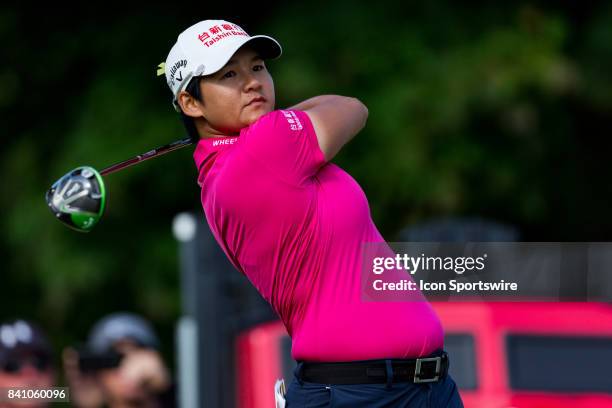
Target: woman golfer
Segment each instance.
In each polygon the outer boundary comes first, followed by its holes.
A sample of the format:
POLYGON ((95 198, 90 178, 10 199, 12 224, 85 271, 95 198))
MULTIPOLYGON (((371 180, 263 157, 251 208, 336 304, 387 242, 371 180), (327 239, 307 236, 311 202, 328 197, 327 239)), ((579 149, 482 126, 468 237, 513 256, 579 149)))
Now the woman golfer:
POLYGON ((166 80, 173 94, 173 104, 181 114, 189 133, 198 140, 194 155, 201 190, 201 202, 212 233, 234 266, 248 278, 279 315, 292 339, 292 356, 299 363, 286 395, 287 407, 462 407, 455 383, 447 374, 448 356, 443 350, 443 331, 438 318, 428 302, 365 302, 360 295, 362 243, 385 243, 372 220, 366 197, 356 181, 342 169, 330 162, 340 149, 362 129, 368 116, 368 109, 356 98, 331 95, 317 96, 284 110, 275 110, 275 92, 272 78, 265 65, 265 60, 280 56, 281 48, 277 41, 267 36, 250 36, 236 24, 220 20, 206 20, 193 25, 180 34, 165 63, 166 80))

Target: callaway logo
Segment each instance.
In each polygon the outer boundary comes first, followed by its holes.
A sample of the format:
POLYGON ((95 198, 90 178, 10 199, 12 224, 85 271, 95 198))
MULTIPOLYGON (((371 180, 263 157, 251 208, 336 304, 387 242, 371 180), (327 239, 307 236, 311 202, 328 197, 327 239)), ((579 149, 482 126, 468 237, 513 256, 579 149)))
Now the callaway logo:
POLYGON ((176 74, 178 69, 186 67, 187 63, 187 60, 179 60, 171 67, 170 72, 170 80, 173 87, 176 78, 176 80, 180 82, 183 80, 182 71, 179 72, 175 79, 175 75, 176 74))

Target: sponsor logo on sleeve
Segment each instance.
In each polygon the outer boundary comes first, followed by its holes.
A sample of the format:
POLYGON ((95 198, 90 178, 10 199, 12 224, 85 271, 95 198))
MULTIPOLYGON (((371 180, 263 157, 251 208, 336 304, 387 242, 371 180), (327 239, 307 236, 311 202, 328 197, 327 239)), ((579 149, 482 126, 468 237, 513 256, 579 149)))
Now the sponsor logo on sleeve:
POLYGON ((297 116, 294 111, 287 111, 281 110, 282 113, 290 126, 290 129, 294 131, 302 130, 303 128, 302 124, 297 116))

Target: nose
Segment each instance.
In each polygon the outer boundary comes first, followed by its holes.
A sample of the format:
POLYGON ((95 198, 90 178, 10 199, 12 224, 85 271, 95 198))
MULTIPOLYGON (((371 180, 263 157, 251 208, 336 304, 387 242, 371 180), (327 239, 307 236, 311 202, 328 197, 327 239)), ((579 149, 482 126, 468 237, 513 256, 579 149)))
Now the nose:
POLYGON ((250 73, 245 76, 244 91, 245 93, 249 93, 251 91, 255 91, 261 89, 262 85, 261 83, 256 77, 253 73, 250 73))

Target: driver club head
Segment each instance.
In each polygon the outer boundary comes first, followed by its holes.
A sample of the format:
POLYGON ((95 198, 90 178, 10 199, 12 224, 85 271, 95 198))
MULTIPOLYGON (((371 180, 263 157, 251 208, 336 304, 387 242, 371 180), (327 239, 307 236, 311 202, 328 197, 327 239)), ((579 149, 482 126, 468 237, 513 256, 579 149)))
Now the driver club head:
POLYGON ((88 232, 97 224, 103 213, 105 206, 105 187, 102 177, 97 170, 88 166, 82 166, 71 171, 55 182, 46 194, 46 201, 50 209, 57 219, 69 227, 81 232, 88 232))

